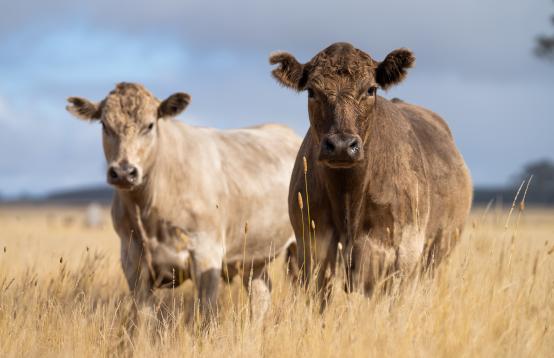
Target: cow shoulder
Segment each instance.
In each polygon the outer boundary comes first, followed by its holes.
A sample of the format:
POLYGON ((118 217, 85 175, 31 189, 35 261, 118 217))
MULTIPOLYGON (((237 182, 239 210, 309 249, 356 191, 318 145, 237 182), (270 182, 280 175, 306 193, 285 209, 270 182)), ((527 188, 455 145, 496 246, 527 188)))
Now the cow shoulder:
POLYGON ((402 111, 405 116, 417 126, 415 127, 421 127, 423 123, 428 124, 440 130, 445 132, 449 138, 452 138, 452 134, 450 129, 446 121, 437 114, 430 110, 420 106, 412 104, 407 103, 403 101, 396 101, 395 104, 397 104, 402 111))
POLYGON ((395 221, 406 223, 413 222, 417 212, 426 212, 428 203, 428 177, 429 167, 425 152, 420 143, 419 137, 411 124, 411 120, 402 110, 399 104, 388 101, 381 101, 378 105, 378 111, 375 118, 376 123, 372 126, 368 136, 369 145, 368 152, 367 181, 368 193, 372 205, 389 210, 395 221))

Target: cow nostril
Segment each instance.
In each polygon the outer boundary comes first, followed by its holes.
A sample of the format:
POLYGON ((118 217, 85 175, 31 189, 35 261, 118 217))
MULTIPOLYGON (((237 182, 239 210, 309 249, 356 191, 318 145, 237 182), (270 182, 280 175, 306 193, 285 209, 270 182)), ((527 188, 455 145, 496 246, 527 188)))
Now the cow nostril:
POLYGON ((135 178, 138 176, 138 171, 136 167, 133 167, 129 170, 128 175, 129 177, 134 179, 135 178))
POLYGON ((350 150, 353 152, 357 152, 359 149, 359 145, 358 140, 354 140, 349 146, 350 150))
POLYGON ((325 148, 327 152, 331 153, 334 152, 335 148, 335 145, 328 139, 326 139, 324 143, 325 148))
POLYGON ((113 179, 117 179, 118 175, 116 171, 112 166, 110 169, 109 167, 108 173, 109 177, 113 179))

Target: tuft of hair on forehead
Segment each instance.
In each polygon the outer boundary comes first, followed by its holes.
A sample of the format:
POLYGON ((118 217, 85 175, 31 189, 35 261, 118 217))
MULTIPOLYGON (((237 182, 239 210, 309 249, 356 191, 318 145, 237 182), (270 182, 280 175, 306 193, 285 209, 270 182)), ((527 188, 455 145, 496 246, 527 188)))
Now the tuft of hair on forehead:
POLYGON ((114 114, 115 115, 124 115, 129 117, 138 119, 141 114, 149 109, 155 113, 159 100, 148 91, 143 85, 135 83, 121 82, 116 85, 115 89, 110 92, 106 98, 105 103, 105 112, 114 114))
POLYGON ((340 42, 331 45, 320 52, 309 62, 312 70, 311 77, 322 77, 327 79, 331 79, 345 76, 354 78, 358 80, 362 79, 368 76, 372 69, 376 67, 375 63, 369 55, 353 46, 350 43, 340 42))
POLYGON ((125 97, 143 97, 146 99, 156 99, 151 92, 146 89, 143 85, 136 83, 122 82, 117 84, 114 90, 109 93, 108 97, 112 96, 125 97))

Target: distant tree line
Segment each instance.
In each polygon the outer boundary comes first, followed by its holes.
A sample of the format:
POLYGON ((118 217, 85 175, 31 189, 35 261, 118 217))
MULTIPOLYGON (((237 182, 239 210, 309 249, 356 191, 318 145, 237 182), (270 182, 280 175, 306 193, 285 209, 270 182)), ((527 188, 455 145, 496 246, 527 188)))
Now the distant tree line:
MULTIPOLYGON (((538 57, 546 59, 554 62, 554 31, 549 35, 541 35, 537 37, 536 42, 535 53, 538 57)), ((550 19, 552 25, 554 28, 554 15, 552 15, 550 19)))
MULTIPOLYGON (((520 186, 525 182, 520 193, 518 203, 522 198, 528 182, 529 183, 525 201, 528 204, 534 204, 548 206, 554 206, 554 161, 545 159, 532 162, 524 166, 522 170, 512 178, 509 185, 502 187, 485 188, 483 187, 476 187, 474 191, 474 205, 486 205, 491 202, 495 204, 508 205, 510 206, 520 186)), ((23 196, 16 199, 7 201, 0 198, 0 203, 14 203, 47 204, 84 205, 94 202, 106 205, 110 205, 114 190, 106 185, 101 186, 84 188, 74 190, 53 192, 46 196, 42 197, 35 197, 23 196)))
POLYGON ((549 205, 548 206, 554 205, 554 162, 550 160, 544 159, 527 164, 520 173, 516 175, 509 186, 505 188, 476 188, 474 194, 474 204, 486 204, 492 201, 498 203, 509 205, 514 199, 519 188, 523 185, 518 201, 522 198, 528 183, 528 189, 525 196, 525 202, 529 204, 549 205))

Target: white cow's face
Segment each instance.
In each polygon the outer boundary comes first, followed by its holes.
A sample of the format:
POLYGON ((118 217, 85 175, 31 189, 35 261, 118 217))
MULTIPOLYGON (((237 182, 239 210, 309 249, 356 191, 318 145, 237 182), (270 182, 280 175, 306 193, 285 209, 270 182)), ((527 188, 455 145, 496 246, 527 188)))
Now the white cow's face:
POLYGON ((120 83, 102 102, 95 104, 85 99, 73 97, 67 100, 71 103, 66 109, 78 117, 83 119, 100 121, 103 129, 103 144, 104 152, 108 165, 107 182, 119 189, 131 190, 141 185, 154 162, 157 153, 158 133, 158 120, 167 117, 172 117, 183 111, 190 101, 190 95, 183 93, 176 93, 161 103, 141 85, 126 83, 120 83))

